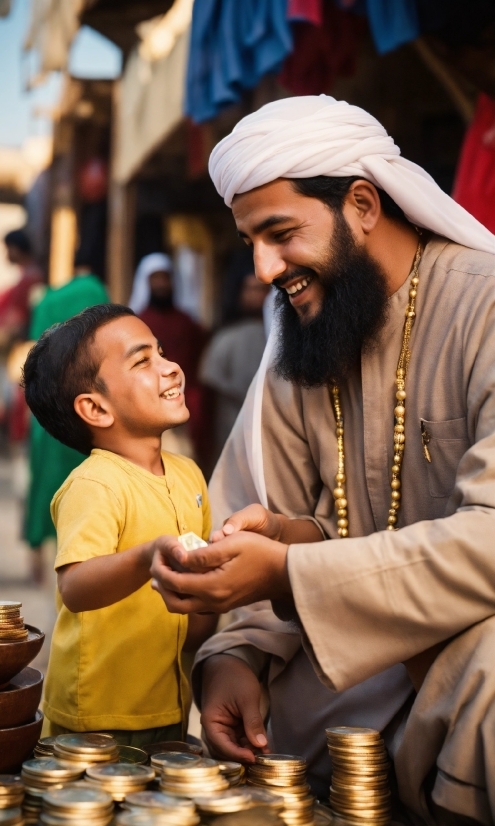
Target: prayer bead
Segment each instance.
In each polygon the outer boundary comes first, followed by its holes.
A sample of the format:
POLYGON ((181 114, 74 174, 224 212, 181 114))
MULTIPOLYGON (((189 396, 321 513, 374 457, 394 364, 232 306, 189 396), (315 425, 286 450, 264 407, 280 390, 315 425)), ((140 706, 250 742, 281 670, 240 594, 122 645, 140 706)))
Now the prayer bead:
POLYGON ((405 400, 406 398, 406 392, 403 390, 398 390, 396 393, 396 398, 401 401, 405 400))
POLYGON ((391 482, 391 486, 392 490, 399 490, 401 486, 401 483, 399 479, 393 479, 391 482))
POLYGON ((398 464, 394 464, 391 469, 393 474, 396 474, 400 472, 400 467, 398 464))
POLYGON ((392 500, 397 501, 399 501, 401 497, 401 493, 397 490, 393 490, 391 494, 391 496, 392 500))
POLYGON ((340 509, 346 509, 348 504, 346 499, 345 498, 341 498, 336 500, 336 507, 340 509))
POLYGON ((335 477, 336 482, 342 484, 346 481, 346 479, 345 474, 341 472, 338 472, 335 477))
POLYGON ((405 407, 401 405, 397 405, 394 409, 394 413, 396 417, 404 417, 405 415, 405 407))
POLYGON ((395 525, 397 521, 397 518, 395 514, 389 516, 387 521, 388 523, 388 525, 395 525))
POLYGON ((333 495, 336 500, 340 499, 345 497, 345 492, 343 488, 341 487, 336 487, 333 491, 333 495))
POLYGON ((404 428, 405 429, 403 424, 397 423, 394 427, 394 432, 400 434, 404 432, 404 428))
POLYGON ((337 523, 340 528, 347 528, 348 526, 348 520, 345 518, 340 518, 337 523))
POLYGON ((347 516, 347 511, 344 507, 343 509, 338 509, 337 512, 337 516, 340 518, 346 518, 347 516))

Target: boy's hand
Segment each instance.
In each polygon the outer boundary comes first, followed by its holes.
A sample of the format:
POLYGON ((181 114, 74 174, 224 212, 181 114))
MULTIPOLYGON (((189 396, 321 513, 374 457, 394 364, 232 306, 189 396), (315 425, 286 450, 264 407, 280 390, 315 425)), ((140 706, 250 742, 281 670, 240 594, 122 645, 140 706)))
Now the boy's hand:
POLYGON ((212 534, 212 542, 215 543, 236 532, 241 531, 248 531, 259 534, 279 542, 281 536, 282 526, 280 517, 265 508, 260 504, 253 504, 235 513, 224 522, 223 527, 212 534))

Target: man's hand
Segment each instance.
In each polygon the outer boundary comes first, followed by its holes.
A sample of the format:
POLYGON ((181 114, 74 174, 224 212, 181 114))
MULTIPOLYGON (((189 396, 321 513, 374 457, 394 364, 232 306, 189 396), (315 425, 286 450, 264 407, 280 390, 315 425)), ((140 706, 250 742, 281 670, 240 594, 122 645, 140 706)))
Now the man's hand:
POLYGON ((258 535, 241 531, 208 547, 186 552, 173 537, 162 537, 160 550, 155 553, 151 569, 153 580, 152 585, 162 596, 169 610, 174 613, 186 613, 212 611, 216 613, 223 613, 234 608, 264 599, 286 599, 292 595, 287 568, 287 546, 258 535), (187 568, 186 572, 174 570, 187 568))
POLYGON ((203 666, 203 680, 201 721, 205 731, 206 739, 211 754, 224 759, 246 762, 254 762, 254 750, 268 752, 266 733, 260 711, 261 690, 260 683, 247 664, 233 656, 221 654, 208 659, 203 666))
POLYGON ((250 531, 259 534, 276 541, 280 541, 281 529, 281 520, 279 515, 275 514, 262 506, 261 504, 252 504, 237 512, 231 516, 223 523, 223 527, 212 534, 212 542, 217 542, 234 533, 240 531, 250 531))

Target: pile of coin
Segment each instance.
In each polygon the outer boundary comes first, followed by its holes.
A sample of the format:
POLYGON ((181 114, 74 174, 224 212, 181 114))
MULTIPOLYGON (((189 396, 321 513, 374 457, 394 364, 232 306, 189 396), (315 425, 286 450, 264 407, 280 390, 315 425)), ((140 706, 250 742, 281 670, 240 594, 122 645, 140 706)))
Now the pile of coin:
POLYGON ((24 619, 21 615, 22 602, 3 600, 0 603, 0 643, 13 642, 25 640, 28 638, 28 631, 24 625, 24 619))
POLYGON ((118 815, 115 822, 119 826, 199 826, 200 822, 200 817, 196 814, 192 816, 185 817, 183 813, 176 813, 162 812, 158 813, 154 810, 143 809, 141 812, 135 810, 129 811, 125 811, 118 815))
POLYGON ((34 758, 23 763, 21 774, 25 787, 25 795, 23 805, 23 812, 26 824, 36 824, 41 811, 43 794, 48 790, 61 787, 81 778, 84 770, 77 766, 73 767, 67 764, 51 758, 34 758))
POLYGON ((284 799, 284 807, 280 815, 288 826, 305 826, 313 823, 313 817, 314 799, 311 794, 309 786, 306 781, 306 761, 300 757, 289 755, 256 755, 255 764, 250 766, 248 770, 248 785, 271 790, 284 799))
POLYGON ((86 782, 109 793, 115 802, 121 802, 132 792, 146 791, 147 786, 155 777, 155 772, 151 767, 122 763, 111 763, 106 765, 90 766, 86 772, 86 782))
POLYGON ((127 796, 123 804, 126 815, 121 823, 122 814, 117 817, 117 822, 123 826, 134 826, 130 821, 127 825, 126 820, 130 820, 132 815, 145 815, 149 818, 166 819, 166 823, 175 826, 195 826, 199 823, 200 819, 197 813, 195 804, 190 800, 183 798, 169 796, 159 792, 148 791, 144 792, 133 793, 127 796))
POLYGON ((109 735, 97 733, 82 733, 80 734, 64 734, 55 738, 54 749, 54 754, 57 759, 70 762, 84 770, 92 766, 117 762, 119 758, 119 752, 117 742, 109 735))
POLYGON ((24 826, 25 822, 23 816, 22 809, 18 807, 14 808, 0 810, 0 826, 24 826))
POLYGON ((43 797, 42 812, 40 816, 40 822, 46 826, 108 826, 113 816, 114 804, 111 796, 103 790, 92 788, 85 782, 70 783, 62 788, 48 791, 43 797))
POLYGON ((0 775, 0 810, 6 809, 17 808, 21 806, 24 798, 25 788, 20 776, 14 775, 0 775))
POLYGON ((46 737, 39 740, 34 750, 34 757, 38 758, 47 757, 54 757, 54 748, 56 737, 49 736, 51 737, 46 737))
POLYGON ((142 765, 146 765, 148 762, 148 756, 146 752, 140 748, 126 745, 118 745, 118 762, 142 765))
POLYGON ((351 821, 359 826, 372 823, 376 826, 386 826, 390 820, 391 797, 388 780, 388 769, 389 763, 384 743, 379 732, 372 729, 351 727, 336 727, 326 729, 327 742, 332 762, 333 771, 330 792, 330 807, 336 821, 351 821))
POLYGON ((193 799, 200 812, 204 823, 209 823, 214 816, 224 814, 243 811, 252 808, 252 799, 249 793, 246 789, 238 789, 234 788, 211 795, 199 795, 193 799))
POLYGON ((220 772, 227 780, 231 787, 239 786, 245 782, 245 770, 242 764, 236 762, 226 761, 220 761, 220 772))
POLYGON ((160 789, 164 793, 180 797, 188 797, 192 798, 198 795, 205 796, 228 789, 229 785, 228 781, 221 775, 219 762, 208 758, 201 758, 184 753, 172 753, 155 755, 151 758, 153 767, 157 765, 157 758, 161 757, 159 761, 161 770, 160 789))

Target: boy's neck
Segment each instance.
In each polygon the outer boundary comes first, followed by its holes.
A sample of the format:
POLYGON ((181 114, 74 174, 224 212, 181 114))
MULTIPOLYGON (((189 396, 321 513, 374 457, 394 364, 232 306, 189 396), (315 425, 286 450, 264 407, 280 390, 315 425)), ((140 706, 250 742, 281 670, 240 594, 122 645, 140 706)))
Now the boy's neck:
POLYGON ((161 455, 161 437, 153 437, 140 438, 135 440, 131 439, 127 439, 124 444, 119 442, 118 444, 98 444, 96 439, 94 446, 109 451, 118 455, 130 462, 157 476, 164 476, 165 473, 161 455))

